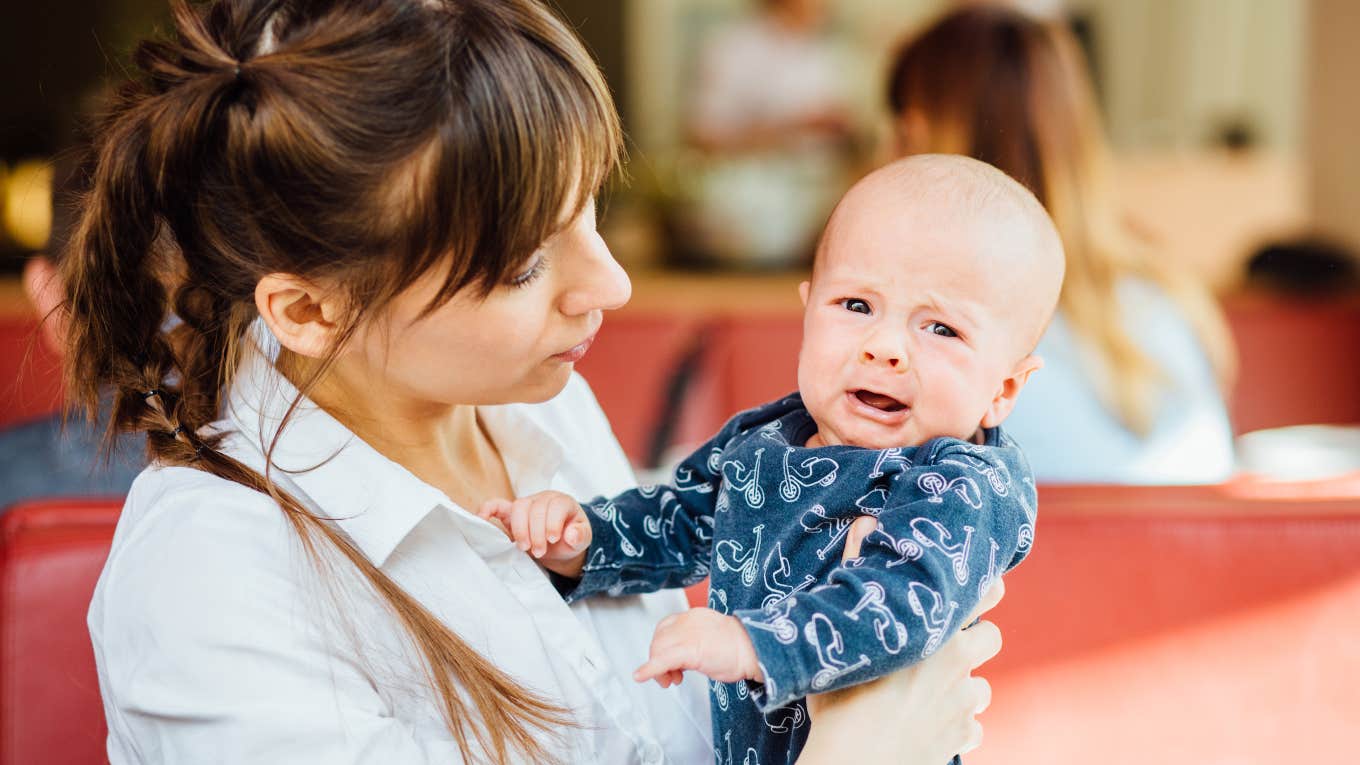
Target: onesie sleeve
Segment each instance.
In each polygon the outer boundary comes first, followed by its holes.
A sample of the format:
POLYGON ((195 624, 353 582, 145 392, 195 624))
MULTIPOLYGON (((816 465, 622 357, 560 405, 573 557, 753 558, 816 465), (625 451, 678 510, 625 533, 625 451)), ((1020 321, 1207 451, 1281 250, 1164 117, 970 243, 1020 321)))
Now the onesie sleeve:
POLYGON ((726 445, 742 430, 744 419, 741 415, 730 420, 715 437, 683 460, 675 470, 670 485, 640 486, 610 498, 600 497, 581 503, 591 523, 592 540, 580 581, 563 593, 569 603, 601 592, 614 596, 690 586, 708 577, 713 539, 713 515, 721 487, 721 456, 726 445))
POLYGON ((1024 459, 1013 445, 979 446, 952 439, 936 439, 918 452, 927 458, 895 474, 889 482, 887 502, 879 513, 879 528, 864 540, 860 556, 835 567, 823 584, 760 608, 735 612, 753 642, 766 681, 753 689, 753 697, 766 713, 811 693, 833 690, 871 680, 928 657, 955 632, 996 578, 1022 560, 1033 544, 1035 493, 1024 459))

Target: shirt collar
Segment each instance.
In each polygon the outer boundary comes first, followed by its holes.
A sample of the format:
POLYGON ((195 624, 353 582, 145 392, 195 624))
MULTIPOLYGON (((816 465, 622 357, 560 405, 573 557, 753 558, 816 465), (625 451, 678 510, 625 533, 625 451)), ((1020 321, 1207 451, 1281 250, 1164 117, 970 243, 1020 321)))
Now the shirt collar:
MULTIPOLYGON (((298 398, 298 390, 272 366, 279 346, 263 323, 257 321, 228 398, 227 426, 262 456, 273 446, 271 477, 285 488, 295 485, 309 509, 337 525, 375 565, 382 567, 396 548, 437 507, 451 514, 469 542, 485 557, 514 547, 498 528, 453 503, 446 495, 377 451, 307 397, 298 398), (299 401, 281 435, 278 430, 295 399, 299 401)), ((517 496, 549 488, 562 463, 564 453, 559 443, 524 412, 525 405, 478 407, 479 414, 502 455, 517 496)))

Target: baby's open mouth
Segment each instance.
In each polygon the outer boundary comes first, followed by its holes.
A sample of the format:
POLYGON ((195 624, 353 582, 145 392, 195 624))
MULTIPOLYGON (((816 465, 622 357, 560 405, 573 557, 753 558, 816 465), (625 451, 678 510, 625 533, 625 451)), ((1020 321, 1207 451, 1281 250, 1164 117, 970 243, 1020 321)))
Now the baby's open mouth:
POLYGON ((886 412, 894 412, 901 411, 907 408, 906 404, 889 396, 862 389, 853 392, 856 398, 867 405, 886 412))

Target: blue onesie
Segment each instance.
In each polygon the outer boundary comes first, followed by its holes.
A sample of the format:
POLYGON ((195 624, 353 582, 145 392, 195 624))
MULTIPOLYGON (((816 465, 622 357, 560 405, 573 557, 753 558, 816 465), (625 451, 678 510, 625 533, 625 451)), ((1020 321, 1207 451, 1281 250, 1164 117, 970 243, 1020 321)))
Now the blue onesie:
POLYGON ((931 655, 956 629, 991 584, 1026 556, 1033 541, 1036 494, 1026 461, 1014 443, 997 429, 986 429, 984 446, 942 437, 919 446, 876 450, 849 446, 803 447, 818 428, 796 394, 736 416, 710 441, 678 466, 672 486, 640 487, 610 499, 600 498, 584 505, 594 533, 581 581, 567 596, 572 600, 603 592, 614 595, 688 586, 711 575, 708 606, 741 619, 751 639, 765 678, 764 684, 709 682, 717 761, 764 765, 794 762, 806 741, 809 725, 803 696, 869 681, 931 655), (840 563, 844 537, 852 521, 865 514, 877 516, 881 527, 865 539, 859 558, 840 563))

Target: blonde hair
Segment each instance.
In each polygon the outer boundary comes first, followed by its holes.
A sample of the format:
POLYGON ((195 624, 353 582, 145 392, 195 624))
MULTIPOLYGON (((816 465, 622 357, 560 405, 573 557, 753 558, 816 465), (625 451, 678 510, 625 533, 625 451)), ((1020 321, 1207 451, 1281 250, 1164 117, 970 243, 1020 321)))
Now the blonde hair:
POLYGON ((966 154, 994 165, 1030 188, 1048 211, 1062 239, 1067 265, 1058 309, 1088 351, 1098 389, 1105 391, 1107 407, 1133 432, 1147 434, 1168 381, 1162 365, 1141 350, 1124 324, 1117 288, 1128 278, 1146 279, 1164 290, 1191 324, 1225 394, 1231 384, 1236 362, 1229 332, 1217 303, 1202 284, 1159 263, 1122 217, 1111 195, 1109 156, 1095 99, 1080 49, 1068 30, 1001 7, 974 5, 951 12, 901 47, 890 70, 888 99, 899 130, 910 130, 918 119, 925 135, 898 134, 899 150, 966 154))

